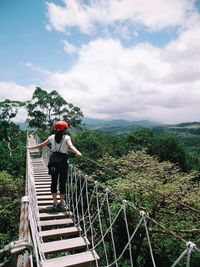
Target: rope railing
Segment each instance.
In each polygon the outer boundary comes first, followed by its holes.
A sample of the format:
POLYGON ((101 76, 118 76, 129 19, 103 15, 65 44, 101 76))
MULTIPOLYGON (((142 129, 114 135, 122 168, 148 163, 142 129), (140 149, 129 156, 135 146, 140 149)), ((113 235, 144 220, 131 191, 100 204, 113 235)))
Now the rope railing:
POLYGON ((27 180, 28 186, 29 206, 29 212, 30 216, 29 217, 33 243, 34 249, 34 254, 36 261, 37 267, 41 266, 42 262, 46 260, 44 253, 41 252, 40 248, 43 241, 39 234, 41 230, 41 225, 40 227, 38 221, 39 216, 39 212, 37 202, 36 192, 34 178, 33 166, 31 160, 31 158, 29 150, 27 150, 27 180))
MULTIPOLYGON (((66 202, 67 208, 71 213, 76 226, 82 230, 82 236, 89 239, 91 246, 90 250, 95 251, 99 254, 100 260, 96 262, 96 266, 105 267, 120 266, 137 266, 137 261, 141 257, 138 251, 142 252, 153 267, 159 266, 156 253, 154 251, 156 245, 159 246, 154 239, 151 229, 155 226, 160 228, 173 238, 178 239, 177 249, 180 253, 179 258, 173 258, 174 262, 169 263, 171 267, 176 267, 180 262, 186 265, 186 267, 190 267, 193 254, 200 252, 195 243, 186 240, 149 216, 148 213, 138 209, 133 203, 122 200, 103 185, 95 181, 90 177, 86 176, 70 164, 68 174, 68 181, 66 187, 66 202), (183 248, 185 244, 186 249, 183 248)), ((43 151, 43 156, 44 162, 48 163, 48 156, 51 151, 47 148, 46 152, 43 151)), ((185 203, 180 203, 184 205, 188 207, 185 203)), ((190 209, 196 212, 196 210, 190 209)))
MULTIPOLYGON (((25 195, 21 200, 20 220, 19 231, 19 241, 23 242, 25 239, 32 247, 32 242, 30 233, 29 218, 29 206, 28 187, 28 153, 26 153, 26 170, 25 189, 25 195)), ((31 251, 25 251, 24 253, 18 256, 17 263, 17 267, 26 267, 33 266, 33 262, 32 255, 30 252, 31 251)), ((27 136, 27 141, 28 139, 28 134, 27 136)))
POLYGON ((139 186, 146 189, 151 192, 164 198, 165 199, 169 200, 174 203, 178 204, 187 209, 200 214, 200 210, 192 206, 177 199, 175 197, 168 194, 166 194, 162 193, 151 186, 148 185, 140 181, 135 181, 129 177, 124 175, 113 169, 103 165, 98 162, 94 161, 94 160, 84 156, 83 158, 87 161, 88 161, 102 169, 106 170, 107 171, 120 177, 130 181, 131 183, 139 186))
MULTIPOLYGON (((83 231, 82 235, 87 236, 91 243, 91 250, 96 251, 100 256, 100 260, 96 266, 102 266, 106 267, 117 266, 123 266, 124 261, 129 266, 134 266, 136 262, 136 245, 141 246, 143 242, 143 251, 145 250, 153 267, 158 267, 156 261, 156 257, 153 252, 155 244, 152 240, 152 236, 151 231, 149 231, 150 226, 153 227, 153 225, 163 227, 156 220, 149 217, 148 213, 139 210, 131 203, 127 201, 121 201, 113 196, 111 191, 98 182, 94 181, 91 177, 85 176, 82 173, 72 166, 70 166, 67 188, 67 198, 66 202, 69 210, 71 210, 73 218, 76 223, 83 231), (140 240, 140 235, 143 235, 143 240, 140 240), (131 221, 130 218, 134 218, 135 222, 131 221), (135 215, 130 216, 131 212, 135 215), (118 229, 120 224, 121 230, 118 229)), ((172 231, 164 227, 168 234, 177 239, 180 240, 180 251, 184 241, 186 247, 187 247, 178 259, 174 259, 174 263, 170 266, 174 267, 177 266, 180 262, 185 260, 188 267, 190 266, 192 254, 195 253, 199 253, 200 251, 193 242, 189 241, 189 243, 172 231), (192 246, 192 250, 188 245, 192 246)))

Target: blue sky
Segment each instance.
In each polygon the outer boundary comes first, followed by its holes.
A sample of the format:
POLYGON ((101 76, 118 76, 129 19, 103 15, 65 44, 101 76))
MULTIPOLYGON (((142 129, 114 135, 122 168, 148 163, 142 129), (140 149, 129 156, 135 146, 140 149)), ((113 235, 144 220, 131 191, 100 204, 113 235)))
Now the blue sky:
MULTIPOLYGON (((22 100, 30 99, 35 87, 39 86, 48 91, 56 90, 68 101, 81 108, 85 116, 100 118, 138 120, 147 119, 170 123, 199 120, 199 108, 200 94, 199 90, 200 64, 199 56, 200 30, 200 16, 199 11, 200 1, 184 0, 148 0, 98 0, 94 1, 72 0, 48 1, 36 0, 32 1, 22 0, 15 1, 7 0, 0 1, 0 101, 6 98, 22 100)), ((19 120, 24 120, 22 112, 19 120)))
POLYGON ((65 68, 69 63, 66 64, 67 60, 67 56, 64 53, 62 43, 59 39, 62 39, 61 34, 55 31, 51 33, 45 29, 45 23, 47 19, 46 14, 46 2, 41 0, 28 1, 24 0, 15 1, 7 0, 3 0, 0 4, 0 23, 1 27, 0 44, 1 49, 0 52, 0 62, 1 66, 5 66, 0 70, 0 79, 7 82, 11 80, 23 85, 27 85, 38 80, 37 75, 31 71, 25 66, 27 62, 44 67, 52 71, 57 71, 55 70, 65 68))

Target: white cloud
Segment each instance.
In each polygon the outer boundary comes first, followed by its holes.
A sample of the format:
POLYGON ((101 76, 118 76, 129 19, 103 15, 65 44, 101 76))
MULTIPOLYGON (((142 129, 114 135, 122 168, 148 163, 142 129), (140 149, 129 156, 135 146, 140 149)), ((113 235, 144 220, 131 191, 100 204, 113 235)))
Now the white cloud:
POLYGON ((0 82, 0 101, 4 101, 6 99, 21 101, 25 101, 26 100, 31 99, 33 91, 34 91, 35 87, 35 86, 32 85, 28 86, 22 86, 17 84, 13 82, 0 82))
POLYGON ((50 75, 51 73, 51 72, 39 66, 37 66, 31 63, 32 62, 28 62, 24 65, 27 67, 33 70, 34 71, 39 73, 43 75, 50 75))
MULTIPOLYGON (((187 57, 187 52, 180 62, 176 60, 179 54, 170 47, 176 48, 182 45, 188 48, 185 50, 191 53, 195 50, 196 43, 187 41, 187 31, 182 33, 178 39, 170 44, 163 48, 157 48, 147 43, 128 48, 124 48, 119 40, 107 39, 100 39, 92 41, 80 49, 78 61, 69 71, 53 73, 48 76, 47 87, 52 88, 60 88, 59 91, 68 101, 76 105, 80 106, 86 116, 104 118, 145 119, 149 119, 168 122, 175 122, 189 120, 199 120, 199 113, 200 91, 199 93, 200 80, 187 79, 182 72, 182 65, 189 65, 196 69, 200 69, 200 61, 193 64, 193 56, 187 57)), ((197 74, 190 69, 188 76, 193 76, 197 74)), ((194 39, 197 33, 190 34, 194 39)))
POLYGON ((48 2, 47 5, 48 11, 49 23, 52 27, 59 31, 65 31, 65 28, 71 27, 75 27, 75 26, 79 27, 81 31, 85 33, 89 33, 91 29, 92 25, 89 18, 87 11, 84 6, 80 5, 77 0, 63 0, 66 6, 65 7, 61 7, 53 3, 48 2))
POLYGON ((167 45, 165 49, 165 54, 164 52, 162 60, 167 60, 171 66, 171 68, 168 75, 163 79, 163 83, 183 83, 199 81, 200 77, 200 55, 199 51, 200 37, 200 16, 197 21, 196 19, 194 24, 190 24, 189 28, 182 32, 178 38, 167 45))
POLYGON ((63 0, 64 6, 60 6, 48 1, 47 5, 49 23, 53 29, 64 32, 72 27, 78 27, 82 33, 89 34, 94 29, 96 24, 103 25, 113 25, 117 22, 119 23, 128 22, 134 25, 140 24, 152 31, 162 30, 168 27, 174 27, 183 25, 190 14, 194 9, 194 1, 190 0, 147 0, 99 0, 91 1, 88 5, 84 4, 84 1, 78 0, 63 0))
MULTIPOLYGON (((35 89, 35 86, 31 85, 29 86, 25 86, 17 85, 16 83, 12 82, 0 82, 0 101, 4 101, 6 99, 21 101, 25 101, 30 100, 35 89)), ((25 122, 25 121, 27 117, 27 113, 24 109, 20 109, 17 115, 13 120, 19 122, 25 122)))
POLYGON ((76 54, 78 52, 78 48, 70 43, 66 40, 63 41, 64 45, 64 49, 66 53, 72 54, 76 54))

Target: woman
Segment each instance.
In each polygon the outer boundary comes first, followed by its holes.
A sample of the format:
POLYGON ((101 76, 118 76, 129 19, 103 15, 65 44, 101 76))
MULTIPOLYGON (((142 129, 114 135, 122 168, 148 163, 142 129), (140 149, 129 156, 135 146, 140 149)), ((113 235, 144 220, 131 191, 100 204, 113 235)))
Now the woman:
POLYGON ((60 209, 64 209, 64 205, 66 190, 66 185, 68 166, 68 156, 67 158, 68 147, 75 155, 80 156, 82 155, 80 151, 76 149, 76 148, 72 143, 71 139, 69 135, 65 135, 65 129, 69 128, 68 127, 68 123, 64 121, 58 121, 55 123, 56 133, 50 136, 43 142, 37 145, 32 147, 27 147, 30 149, 42 148, 50 143, 52 151, 57 153, 58 155, 63 157, 62 163, 58 166, 48 166, 49 168, 49 173, 51 176, 51 192, 53 200, 52 210, 53 209, 54 210, 58 208, 60 209), (58 204, 57 200, 57 187, 58 177, 59 179, 60 201, 58 204))

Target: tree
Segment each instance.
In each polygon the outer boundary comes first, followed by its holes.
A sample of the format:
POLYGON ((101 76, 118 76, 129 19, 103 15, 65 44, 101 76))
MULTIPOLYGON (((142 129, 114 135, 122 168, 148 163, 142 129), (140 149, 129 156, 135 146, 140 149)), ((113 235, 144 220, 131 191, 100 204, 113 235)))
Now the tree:
POLYGON ((49 130, 52 126, 53 122, 57 120, 66 120, 70 126, 74 127, 78 127, 81 123, 83 115, 79 107, 73 106, 73 104, 69 103, 54 90, 49 93, 42 89, 37 86, 31 101, 28 101, 26 106, 28 113, 29 118, 27 120, 30 126, 38 129, 49 130))
POLYGON ((1 220, 0 229, 0 248, 4 248, 2 247, 10 242, 10 241, 19 239, 18 238, 19 220, 20 213, 19 215, 20 208, 19 210, 20 204, 20 199, 23 195, 24 187, 23 181, 21 179, 17 179, 8 174, 6 171, 2 171, 1 173, 0 171, 0 222, 1 220))
POLYGON ((16 116, 18 112, 19 108, 24 107, 26 103, 19 101, 13 101, 8 99, 4 99, 6 100, 0 102, 0 160, 1 164, 0 166, 0 170, 6 170, 11 173, 16 175, 24 174, 25 164, 24 154, 25 150, 25 145, 24 145, 26 138, 26 133, 20 130, 19 126, 12 122, 10 120, 16 116))
POLYGON ((24 106, 25 104, 24 102, 18 101, 13 101, 8 99, 4 99, 6 100, 0 102, 0 120, 3 121, 9 122, 10 120, 10 119, 14 118, 17 114, 19 108, 24 106))
POLYGON ((22 175, 23 177, 25 174, 25 152, 26 136, 26 132, 20 130, 19 126, 15 124, 12 122, 9 123, 4 121, 0 121, 0 171, 5 170, 9 173, 14 176, 22 175))
POLYGON ((165 135, 157 139, 151 147, 150 151, 149 151, 151 155, 156 155, 159 157, 160 161, 165 161, 169 160, 170 162, 175 163, 179 165, 183 171, 188 171, 189 169, 188 159, 187 157, 185 148, 183 144, 178 140, 174 137, 169 135, 165 135))
POLYGON ((20 199, 23 195, 24 188, 24 184, 22 180, 20 179, 13 179, 13 176, 10 175, 5 171, 1 172, 0 173, 0 222, 1 220, 0 229, 0 248, 7 244, 12 240, 18 240, 19 219, 20 203, 20 199))
POLYGON ((81 161, 75 158, 74 157, 73 162, 80 167, 82 170, 88 174, 89 174, 93 173, 94 169, 94 163, 88 159, 93 159, 91 160, 95 161, 101 158, 105 155, 108 154, 116 157, 120 157, 128 152, 128 150, 124 137, 120 135, 112 135, 103 133, 98 131, 86 129, 82 129, 73 133, 72 132, 73 138, 73 140, 77 147, 79 147, 84 154, 84 159, 83 157, 81 161))
MULTIPOLYGON (((131 218, 129 222, 129 229, 132 233, 137 226, 138 220, 137 215, 142 209, 147 212, 151 218, 157 221, 158 225, 149 220, 148 225, 149 230, 156 263, 160 267, 172 266, 172 264, 182 252, 185 248, 185 244, 180 242, 167 231, 164 231, 160 224, 174 232, 184 240, 193 240, 198 248, 200 244, 200 236, 199 225, 200 215, 199 213, 200 205, 196 198, 200 193, 199 184, 193 179, 197 174, 196 172, 186 173, 181 172, 180 168, 168 161, 159 162, 157 159, 149 155, 144 151, 132 152, 118 159, 107 155, 96 162, 105 167, 100 170, 96 171, 96 180, 105 182, 106 187, 110 188, 113 194, 112 208, 117 205, 118 198, 125 199, 131 202, 138 210, 136 215, 135 209, 128 210, 127 218, 131 218)), ((143 228, 140 228, 137 235, 134 240, 134 245, 132 248, 134 266, 145 267, 152 266, 149 251, 147 239, 143 228)), ((120 222, 119 218, 117 228, 115 228, 115 239, 116 249, 124 245, 122 235, 125 231, 123 221, 123 217, 120 222)), ((198 252, 192 255, 191 267, 195 267, 199 266, 200 256, 198 252)))
POLYGON ((187 171, 190 170, 190 166, 188 161, 188 157, 186 152, 186 148, 184 144, 174 136, 167 134, 161 136, 152 132, 151 130, 147 129, 143 129, 136 132, 127 135, 127 141, 126 141, 130 149, 131 151, 131 149, 135 151, 144 149, 146 150, 148 154, 157 156, 161 162, 169 160, 171 162, 179 165, 183 171, 187 171))

